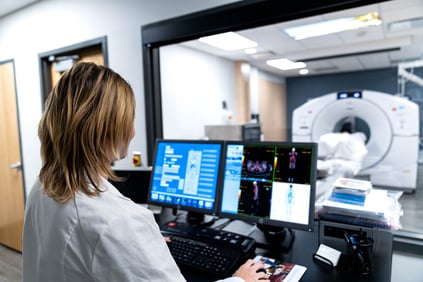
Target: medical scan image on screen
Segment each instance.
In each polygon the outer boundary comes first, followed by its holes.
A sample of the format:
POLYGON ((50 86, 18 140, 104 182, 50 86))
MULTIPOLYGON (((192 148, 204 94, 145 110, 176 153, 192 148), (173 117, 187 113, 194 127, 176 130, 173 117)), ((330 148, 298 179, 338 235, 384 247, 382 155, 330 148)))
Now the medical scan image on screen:
POLYGON ((216 211, 216 190, 218 186, 220 168, 219 168, 222 149, 222 142, 217 142, 185 140, 158 140, 156 146, 153 164, 153 168, 148 197, 148 202, 155 205, 185 210, 197 212, 204 214, 214 214, 216 211))
POLYGON ((279 143, 263 142, 257 143, 227 142, 225 146, 223 184, 221 202, 219 213, 232 218, 282 228, 286 227, 295 229, 310 230, 314 219, 314 206, 315 184, 316 146, 312 143, 279 143))

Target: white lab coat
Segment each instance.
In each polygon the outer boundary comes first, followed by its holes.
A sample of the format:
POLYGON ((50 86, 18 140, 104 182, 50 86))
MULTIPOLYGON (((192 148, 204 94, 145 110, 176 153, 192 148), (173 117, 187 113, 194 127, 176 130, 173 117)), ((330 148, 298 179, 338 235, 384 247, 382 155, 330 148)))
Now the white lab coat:
MULTIPOLYGON (((97 197, 90 197, 81 193, 65 204, 58 203, 44 193, 38 180, 34 185, 27 200, 23 236, 23 282, 60 282, 111 281, 115 282, 136 281, 185 281, 178 267, 173 259, 150 210, 136 204, 124 196, 106 180, 101 179, 101 189, 106 190, 97 197)), ((230 281, 243 281, 234 277, 225 280, 230 281)))

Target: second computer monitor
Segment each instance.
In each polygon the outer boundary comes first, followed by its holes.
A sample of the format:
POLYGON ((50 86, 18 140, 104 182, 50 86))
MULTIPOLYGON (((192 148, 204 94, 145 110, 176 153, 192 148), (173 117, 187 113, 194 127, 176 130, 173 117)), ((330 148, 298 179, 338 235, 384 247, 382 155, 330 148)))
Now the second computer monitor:
POLYGON ((225 143, 224 159, 223 164, 224 168, 219 215, 255 223, 265 226, 277 228, 288 228, 306 230, 312 230, 314 219, 315 192, 317 153, 317 145, 313 143, 229 141, 225 143))

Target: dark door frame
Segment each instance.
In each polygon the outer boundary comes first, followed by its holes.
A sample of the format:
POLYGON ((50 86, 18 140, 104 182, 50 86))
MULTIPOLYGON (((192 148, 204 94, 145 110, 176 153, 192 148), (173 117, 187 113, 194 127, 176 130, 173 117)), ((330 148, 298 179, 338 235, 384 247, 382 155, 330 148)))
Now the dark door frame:
POLYGON ((41 96, 43 108, 44 108, 44 103, 49 93, 52 88, 52 83, 50 71, 50 68, 53 62, 52 62, 51 58, 65 56, 71 56, 93 48, 101 48, 103 56, 105 66, 108 66, 107 36, 101 37, 86 41, 75 44, 61 48, 49 51, 39 54, 39 58, 41 89, 41 96))

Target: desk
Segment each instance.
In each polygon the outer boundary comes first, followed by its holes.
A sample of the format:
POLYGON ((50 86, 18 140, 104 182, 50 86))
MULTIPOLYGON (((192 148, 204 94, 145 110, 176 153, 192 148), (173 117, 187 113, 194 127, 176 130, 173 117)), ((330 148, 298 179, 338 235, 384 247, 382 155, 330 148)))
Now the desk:
MULTIPOLYGON (((277 252, 264 249, 256 249, 256 254, 260 254, 284 261, 299 264, 307 267, 307 270, 300 281, 355 281, 375 281, 379 282, 390 281, 391 277, 392 253, 392 233, 385 230, 373 230, 373 234, 375 239, 374 246, 374 252, 372 274, 364 276, 347 271, 346 260, 342 255, 337 268, 329 269, 315 262, 312 256, 319 246, 319 221, 315 221, 313 232, 295 230, 295 238, 290 250, 285 252, 277 252)), ((202 277, 201 275, 187 271, 182 271, 188 281, 202 282, 203 281, 213 281, 206 277, 202 277)), ((159 222, 166 223, 166 218, 170 220, 169 214, 163 217, 163 212, 159 222)))

